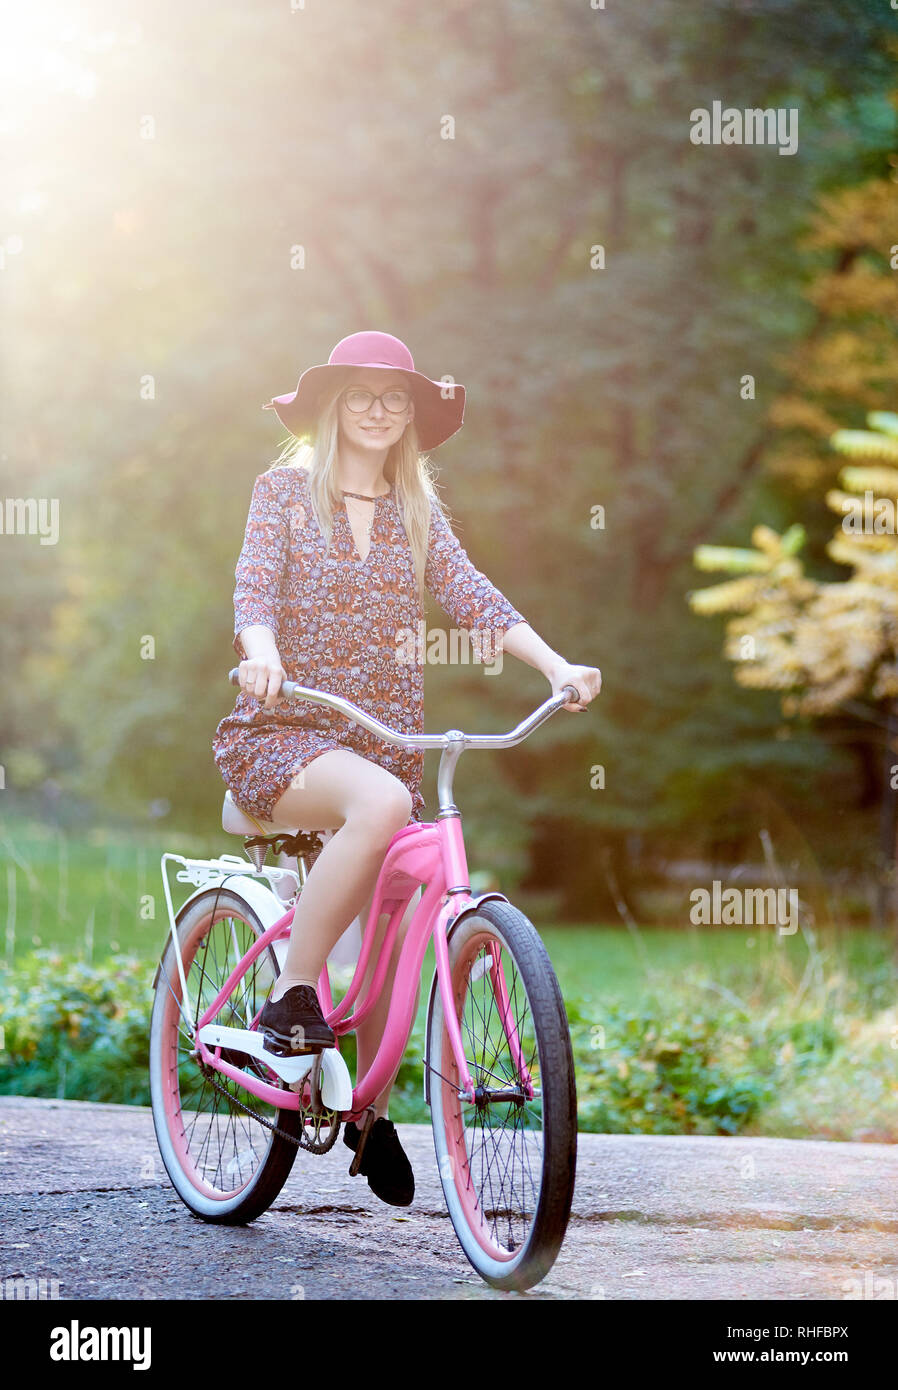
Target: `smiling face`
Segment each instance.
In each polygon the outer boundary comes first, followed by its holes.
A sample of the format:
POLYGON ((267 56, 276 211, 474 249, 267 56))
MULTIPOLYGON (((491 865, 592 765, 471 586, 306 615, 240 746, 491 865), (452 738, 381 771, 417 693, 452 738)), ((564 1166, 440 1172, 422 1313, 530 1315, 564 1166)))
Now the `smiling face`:
MULTIPOLYGON (((340 429, 345 438, 361 449, 382 452, 390 447, 400 439, 407 425, 414 417, 414 402, 410 397, 408 406, 397 414, 386 410, 382 400, 375 400, 362 412, 352 411, 346 403, 345 396, 341 396, 338 411, 340 429)), ((409 391, 409 379, 400 371, 389 371, 374 369, 360 369, 348 377, 344 391, 353 388, 368 390, 377 397, 395 389, 409 391)))

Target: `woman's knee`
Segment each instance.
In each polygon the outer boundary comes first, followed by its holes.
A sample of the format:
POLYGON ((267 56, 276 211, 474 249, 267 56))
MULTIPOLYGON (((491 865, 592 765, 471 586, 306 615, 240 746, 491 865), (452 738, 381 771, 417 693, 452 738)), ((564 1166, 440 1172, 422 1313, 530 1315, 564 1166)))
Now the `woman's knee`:
POLYGON ((387 841, 398 831, 407 826, 412 810, 412 797, 406 787, 390 774, 385 774, 385 779, 365 786, 352 799, 346 813, 346 823, 364 826, 367 832, 387 841))
POLYGON ((331 750, 312 760, 279 803, 278 812, 288 813, 307 828, 336 830, 349 823, 362 827, 376 840, 387 843, 394 833, 408 824, 413 806, 412 795, 399 779, 382 767, 347 750, 331 750))

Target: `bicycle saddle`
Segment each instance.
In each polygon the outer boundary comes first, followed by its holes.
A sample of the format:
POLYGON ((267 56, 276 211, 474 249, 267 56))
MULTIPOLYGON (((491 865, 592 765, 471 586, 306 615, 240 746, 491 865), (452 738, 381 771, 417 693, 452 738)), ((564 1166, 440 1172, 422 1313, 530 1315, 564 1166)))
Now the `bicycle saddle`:
POLYGON ((264 852, 268 847, 276 854, 284 852, 290 855, 307 855, 317 853, 332 831, 302 831, 291 825, 261 820, 240 809, 227 790, 224 800, 222 814, 222 824, 224 831, 242 836, 247 850, 259 848, 264 852))
POLYGON ((222 827, 226 832, 243 836, 273 835, 287 833, 294 834, 298 828, 292 825, 261 820, 240 809, 232 797, 231 792, 227 791, 224 798, 222 814, 222 827))

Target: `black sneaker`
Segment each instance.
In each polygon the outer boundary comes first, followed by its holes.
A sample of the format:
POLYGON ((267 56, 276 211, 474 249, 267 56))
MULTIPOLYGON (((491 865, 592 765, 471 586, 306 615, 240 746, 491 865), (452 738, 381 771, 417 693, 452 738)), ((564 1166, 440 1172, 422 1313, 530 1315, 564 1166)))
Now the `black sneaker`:
POLYGON ((323 1017, 315 989, 307 985, 296 985, 286 990, 282 998, 274 1002, 267 1000, 260 1014, 259 1029, 263 1034, 267 1049, 279 1055, 294 1055, 320 1051, 324 1048, 335 1046, 335 1036, 323 1017))
MULTIPOLYGON (((415 1189, 414 1176, 408 1159, 401 1145, 393 1123, 388 1119, 381 1117, 375 1120, 368 1135, 363 1152, 360 1171, 367 1179, 370 1189, 384 1202, 398 1206, 409 1206, 413 1200, 415 1189)), ((360 1129, 350 1120, 344 1127, 343 1142, 354 1151, 358 1148, 360 1129)))

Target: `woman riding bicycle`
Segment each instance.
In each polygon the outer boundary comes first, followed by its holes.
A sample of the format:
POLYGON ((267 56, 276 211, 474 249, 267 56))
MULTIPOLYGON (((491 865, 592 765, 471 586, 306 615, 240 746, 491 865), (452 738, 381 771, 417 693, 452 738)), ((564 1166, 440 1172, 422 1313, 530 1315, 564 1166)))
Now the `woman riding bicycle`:
MULTIPOLYGON (((310 869, 296 907, 286 958, 258 1023, 272 1042, 289 1047, 299 1034, 311 1050, 335 1044, 319 1006, 315 986, 329 954, 357 915, 366 922, 375 882, 391 838, 426 809, 420 788, 424 754, 397 749, 321 705, 297 701, 285 712, 275 707, 285 678, 341 695, 384 722, 410 733, 423 729, 423 671, 408 661, 402 634, 419 630, 425 590, 493 655, 504 650, 543 672, 556 694, 571 683, 581 697, 564 708, 581 711, 601 690, 598 669, 570 664, 548 646, 470 560, 452 532, 434 488, 428 453, 461 429, 465 387, 432 381, 416 370, 407 346, 389 334, 361 331, 338 342, 327 362, 304 371, 295 392, 267 403, 295 438, 255 483, 243 545, 236 569, 235 638, 241 691, 233 712, 221 720, 212 743, 216 764, 238 807, 257 820, 307 831, 335 830, 310 869)), ((364 1150, 361 1170, 375 1194, 391 1204, 408 1206, 414 1194, 413 1173, 386 1112, 395 1074, 374 1102, 375 1120, 364 1150)), ((360 1073, 378 1053, 403 934, 399 931, 379 1004, 356 1028, 360 1073)), ((345 1125, 344 1141, 355 1150, 360 1132, 353 1123, 345 1125)))

